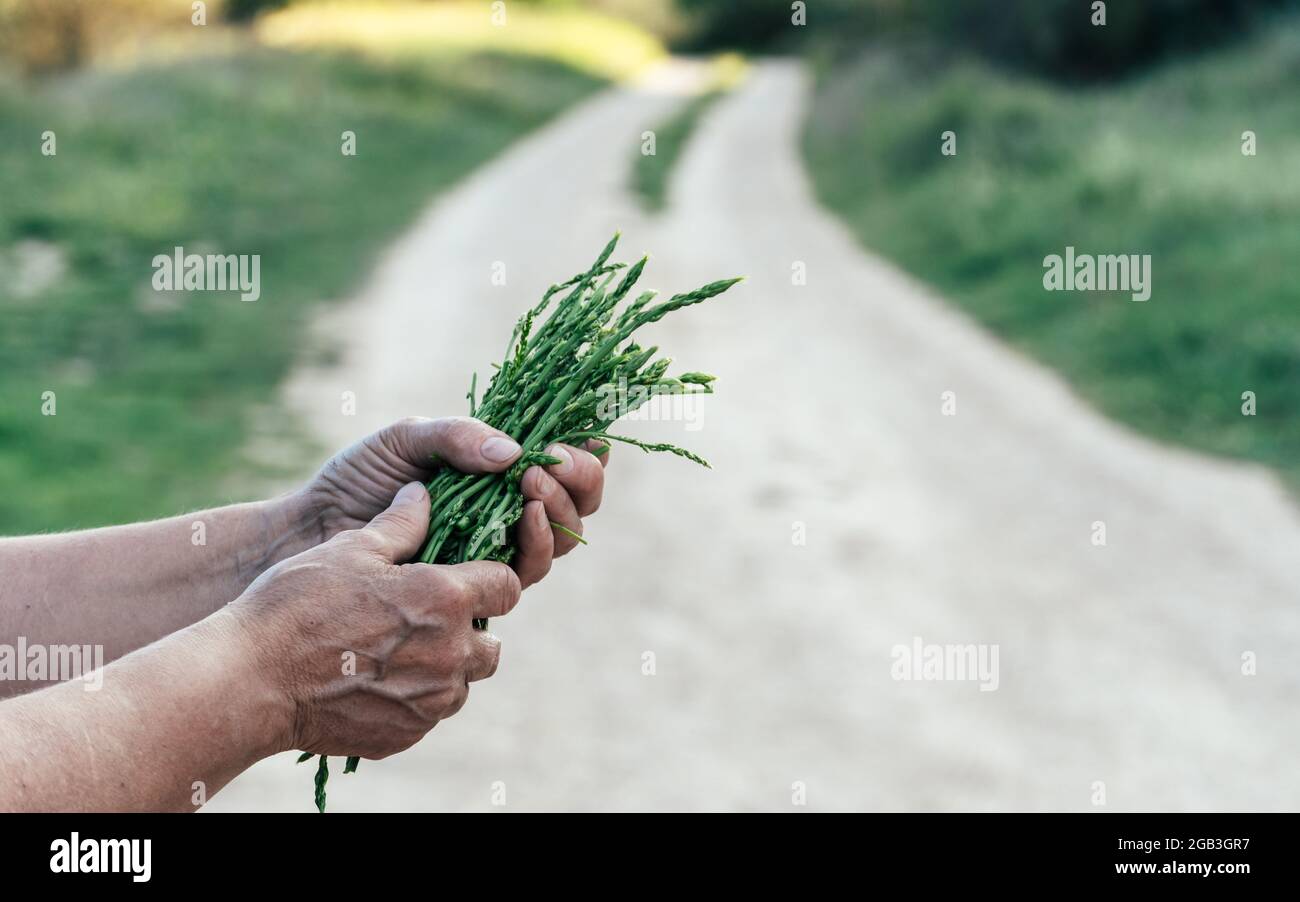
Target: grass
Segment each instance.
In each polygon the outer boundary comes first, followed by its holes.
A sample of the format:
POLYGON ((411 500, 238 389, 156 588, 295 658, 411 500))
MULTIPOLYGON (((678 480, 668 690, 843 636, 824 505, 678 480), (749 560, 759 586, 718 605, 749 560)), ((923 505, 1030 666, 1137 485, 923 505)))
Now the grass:
POLYGON ((0 534, 74 528, 162 515, 229 500, 223 487, 249 463, 240 454, 256 421, 279 421, 274 394, 300 349, 304 326, 315 306, 354 288, 380 249, 410 222, 427 199, 560 110, 605 83, 598 68, 525 53, 474 49, 466 39, 454 47, 405 46, 411 52, 361 53, 342 45, 259 47, 120 71, 88 71, 29 85, 0 80, 0 266, 21 241, 53 246, 66 261, 65 273, 33 297, 18 296, 12 274, 0 280, 0 534), (193 252, 261 254, 262 299, 243 304, 234 293, 154 294, 151 259, 178 244, 193 252), (40 155, 40 136, 47 129, 57 132, 57 157, 40 155), (356 132, 358 154, 347 158, 339 150, 343 130, 356 132), (56 392, 57 416, 42 416, 42 392, 56 392))
POLYGON ((657 212, 666 207, 667 187, 673 170, 686 146, 707 110, 721 97, 736 86, 744 77, 748 66, 740 57, 733 54, 723 54, 711 61, 704 88, 667 119, 654 128, 655 152, 651 154, 645 153, 643 144, 638 138, 631 173, 631 188, 646 210, 657 212))
POLYGON ((822 73, 805 139, 806 154, 820 200, 840 214, 866 245, 930 282, 992 329, 1062 371, 1082 394, 1112 416, 1163 440, 1272 465, 1300 486, 1300 321, 1295 264, 1300 246, 1300 96, 1292 88, 1300 74, 1300 21, 1292 21, 1239 48, 1165 67, 1129 83, 1087 92, 1004 75, 981 64, 882 51, 822 73), (1147 303, 1133 303, 1125 293, 1052 293, 1042 289, 1043 259, 1069 245, 1081 253, 1139 253, 1152 255, 1153 295, 1147 303), (940 155, 940 133, 950 129, 957 133, 957 156, 940 155), (1240 136, 1247 129, 1258 135, 1258 156, 1243 156, 1240 136), (1257 393, 1258 415, 1241 415, 1243 391, 1257 393))
POLYGON ((722 92, 714 88, 693 97, 675 114, 655 129, 655 152, 648 155, 638 143, 631 175, 631 187, 645 209, 658 212, 666 205, 667 186, 673 169, 705 111, 721 96, 722 92))

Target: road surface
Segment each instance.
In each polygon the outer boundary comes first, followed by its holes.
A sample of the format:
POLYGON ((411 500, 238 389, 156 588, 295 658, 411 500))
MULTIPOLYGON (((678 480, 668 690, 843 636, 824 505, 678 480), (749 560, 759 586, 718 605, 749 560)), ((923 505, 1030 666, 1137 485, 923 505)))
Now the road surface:
MULTIPOLYGON (((633 423, 629 431, 686 443, 712 461, 714 470, 615 447, 604 507, 587 527, 591 545, 566 556, 510 617, 493 622, 505 645, 501 670, 415 749, 331 782, 332 810, 1192 810, 1300 808, 1298 691, 1300 684, 1297 510, 1268 472, 1155 445, 1097 416, 1043 366, 1021 357, 905 275, 865 252, 812 198, 797 147, 811 84, 796 63, 769 61, 710 111, 677 167, 664 215, 645 217, 624 188, 639 136, 673 110, 699 74, 678 63, 642 86, 614 89, 573 110, 439 198, 378 266, 365 290, 319 324, 344 353, 334 369, 303 369, 288 396, 328 446, 341 446, 403 414, 464 413, 468 374, 498 357, 515 316, 551 282, 583 268, 615 228, 624 231, 622 258, 654 252, 643 283, 672 292, 741 272, 750 278, 728 296, 656 325, 654 337, 682 366, 719 374, 718 393, 695 422, 633 423), (997 690, 969 681, 895 681, 893 648, 922 643, 998 646, 997 690), (341 392, 356 392, 357 415, 340 415, 341 392), (944 392, 954 392, 956 415, 944 415, 944 392)), ((311 773, 284 755, 258 765, 212 801, 212 810, 310 810, 311 773)), ((1160 315, 1158 296, 1133 315, 1160 315)))

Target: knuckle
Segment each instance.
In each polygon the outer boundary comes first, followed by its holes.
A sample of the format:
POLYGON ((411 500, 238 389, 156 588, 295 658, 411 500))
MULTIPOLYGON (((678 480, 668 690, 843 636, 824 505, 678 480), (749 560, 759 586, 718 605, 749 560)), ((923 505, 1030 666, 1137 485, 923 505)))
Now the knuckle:
POLYGON ((421 564, 402 565, 399 594, 400 602, 405 606, 417 607, 422 609, 430 607, 437 594, 437 581, 431 578, 428 572, 429 565, 421 564))
POLYGON ((394 753, 408 750, 415 745, 431 730, 438 724, 438 718, 431 718, 419 727, 402 729, 394 738, 394 753))
POLYGON ((471 663, 478 660, 487 661, 499 656, 501 644, 500 638, 492 633, 484 631, 476 631, 466 649, 466 659, 471 663))
POLYGON ((450 592, 460 600, 471 603, 481 590, 480 582, 476 577, 475 570, 483 564, 479 562, 472 562, 465 566, 455 567, 452 574, 453 578, 449 585, 450 592))
POLYGON ((352 529, 338 533, 321 545, 320 549, 330 549, 343 553, 367 549, 374 537, 363 529, 352 529))
POLYGON ((422 565, 419 583, 421 587, 420 591, 438 608, 454 616, 467 615, 472 610, 476 593, 473 582, 459 571, 460 565, 450 567, 434 565, 422 565))
POLYGON ((458 582, 444 574, 439 566, 420 563, 405 565, 401 568, 404 572, 400 582, 399 603, 402 608, 414 614, 425 624, 441 626, 461 620, 468 621, 471 606, 458 587, 458 582))
POLYGON ((499 666, 501 654, 501 641, 494 636, 487 652, 487 660, 483 678, 489 678, 495 675, 499 666))
POLYGON ((366 756, 368 760, 378 761, 385 759, 408 749, 417 742, 418 738, 412 740, 405 732, 388 738, 376 746, 371 754, 366 756))
POLYGON ((444 442, 459 451, 466 452, 475 450, 473 446, 478 430, 478 422, 470 418, 457 416, 441 418, 435 421, 435 431, 444 442))
POLYGON ((352 551, 359 552, 369 555, 378 555, 382 553, 386 544, 382 536, 370 529, 364 528, 357 531, 356 537, 351 541, 352 551))
POLYGON ((376 517, 369 525, 356 531, 355 548, 373 554, 384 554, 388 546, 388 541, 384 534, 384 530, 389 529, 389 524, 400 526, 400 520, 390 512, 386 512, 376 517))
MULTIPOLYGON (((463 659, 454 640, 444 638, 440 640, 430 640, 433 647, 424 668, 426 677, 434 680, 440 685, 454 679, 455 675, 463 666, 463 659)), ((438 707, 444 702, 441 688, 434 697, 438 707)))
POLYGON ((377 433, 374 437, 380 447, 387 451, 400 457, 407 457, 412 447, 413 440, 420 429, 425 428, 428 421, 424 418, 413 416, 406 416, 397 420, 377 433))
POLYGON ((456 688, 448 691, 442 703, 442 718, 453 716, 460 711, 468 700, 468 685, 462 683, 456 688))
POLYGON ((380 516, 386 521, 403 530, 419 529, 422 525, 420 519, 412 509, 417 506, 410 504, 391 509, 380 516))
POLYGON ((437 566, 420 562, 413 562, 399 566, 399 572, 403 575, 405 584, 413 591, 426 593, 443 582, 437 566))

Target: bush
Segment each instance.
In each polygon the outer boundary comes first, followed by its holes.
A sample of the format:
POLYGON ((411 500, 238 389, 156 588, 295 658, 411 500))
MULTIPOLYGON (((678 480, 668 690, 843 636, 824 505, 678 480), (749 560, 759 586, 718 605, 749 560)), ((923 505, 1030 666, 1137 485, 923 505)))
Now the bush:
POLYGON ((260 12, 267 10, 283 7, 289 0, 226 0, 224 6, 226 18, 232 21, 249 21, 260 12))
POLYGON ((903 0, 808 0, 806 11, 807 26, 800 27, 793 24, 792 4, 786 0, 678 0, 688 19, 689 35, 679 43, 686 49, 770 49, 798 41, 811 32, 821 37, 831 35, 860 38, 900 19, 903 0))
POLYGON ((0 0, 0 52, 23 72, 38 72, 74 68, 81 64, 89 54, 92 32, 101 22, 101 11, 86 0, 48 0, 41 2, 26 0, 0 0))
POLYGON ((692 45, 699 47, 739 46, 749 49, 768 49, 807 39, 835 43, 856 42, 882 35, 917 34, 949 48, 969 49, 1005 65, 1067 79, 1090 80, 1116 77, 1175 53, 1209 46, 1240 33, 1257 15, 1281 7, 1298 5, 1296 0, 1112 0, 1106 4, 1106 25, 1093 26, 1092 0, 816 0, 807 4, 807 26, 791 25, 791 4, 782 0, 680 0, 693 23, 692 45))
POLYGON ((0 0, 0 56, 24 73, 44 73, 77 68, 92 59, 98 50, 144 27, 154 26, 189 27, 191 13, 190 0, 0 0))
POLYGON ((1208 47, 1240 33, 1258 13, 1289 4, 1290 0, 1144 0, 1138 3, 1116 1, 1105 4, 1105 26, 1093 25, 1092 0, 1002 0, 996 6, 982 0, 921 0, 917 5, 918 24, 948 43, 961 43, 992 59, 1008 65, 1063 78, 1093 80, 1118 76, 1176 53, 1208 47))

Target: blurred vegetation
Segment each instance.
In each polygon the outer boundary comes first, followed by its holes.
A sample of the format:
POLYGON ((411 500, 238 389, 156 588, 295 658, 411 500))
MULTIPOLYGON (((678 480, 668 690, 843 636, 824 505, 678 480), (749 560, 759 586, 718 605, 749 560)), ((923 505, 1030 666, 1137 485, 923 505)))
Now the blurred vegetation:
POLYGON ((88 63, 97 47, 130 31, 169 18, 189 17, 189 5, 181 0, 0 0, 0 61, 23 72, 38 73, 70 69, 88 63))
POLYGON ((482 2, 424 3, 401 0, 326 0, 295 5, 258 19, 257 32, 268 45, 294 48, 315 47, 348 48, 381 58, 393 58, 401 55, 485 49, 503 53, 531 55, 560 62, 600 78, 621 78, 633 74, 665 52, 661 42, 635 24, 565 2, 533 4, 515 1, 507 4, 507 28, 492 24, 490 4, 482 2))
POLYGON ((224 11, 226 17, 232 21, 249 21, 259 13, 280 8, 286 5, 290 0, 225 0, 224 11))
POLYGON ((631 170, 631 188, 647 211, 658 212, 665 208, 669 178, 681 154, 704 113, 724 92, 715 87, 692 97, 669 119, 655 127, 655 154, 644 154, 641 142, 637 142, 631 170))
POLYGON ((678 160, 704 114, 715 101, 738 85, 746 76, 747 64, 736 54, 722 54, 709 61, 710 71, 705 77, 705 86, 699 94, 689 99, 665 121, 654 126, 655 154, 645 154, 639 135, 635 147, 630 179, 632 191, 641 201, 644 208, 653 212, 661 211, 666 203, 669 180, 678 160))
POLYGON ((866 41, 920 39, 959 53, 976 52, 1001 65, 1071 80, 1112 79, 1187 51, 1213 46, 1244 33, 1259 17, 1279 8, 1296 5, 1295 0, 1116 0, 1106 3, 1106 26, 1092 25, 1092 0, 815 0, 806 4, 806 26, 793 26, 791 4, 782 0, 679 0, 690 21, 690 33, 679 43, 690 48, 737 47, 753 50, 795 50, 813 44, 819 49, 856 50, 866 41))
MULTIPOLYGON (((171 62, 151 60, 26 80, 0 75, 0 426, 0 534, 81 527, 166 514, 229 500, 230 477, 254 467, 241 453, 259 417, 292 434, 275 408, 276 390, 303 345, 303 327, 316 303, 346 295, 358 283, 380 249, 405 227, 432 196, 562 109, 607 82, 598 72, 615 71, 658 46, 631 26, 590 21, 577 32, 600 45, 584 50, 566 33, 543 41, 545 10, 519 16, 534 34, 522 49, 467 37, 448 18, 384 53, 388 11, 353 16, 354 38, 313 45, 310 36, 282 36, 282 47, 261 47, 249 37, 171 62), (151 260, 179 244, 189 252, 261 254, 262 298, 243 304, 235 293, 154 293, 151 260), (341 154, 341 133, 357 133, 357 156, 341 154), (51 130, 57 137, 57 156, 41 155, 42 135, 51 130), (57 416, 41 416, 42 392, 57 395, 57 416)), ((298 7, 258 19, 273 30, 277 16, 303 15, 298 7)), ((298 471, 306 457, 281 454, 298 471)))
MULTIPOLYGON (((1267 461, 1300 480, 1300 316, 1289 268, 1300 245, 1300 23, 1272 27, 1240 44, 1186 60, 1177 55, 1247 33, 1256 16, 1288 0, 1156 0, 1107 3, 1108 25, 1094 29, 1087 0, 815 0, 801 29, 782 0, 510 0, 508 29, 491 26, 489 4, 364 0, 282 4, 273 0, 213 0, 206 29, 192 28, 190 0, 0 0, 0 467, 0 533, 130 520, 220 502, 257 418, 275 420, 275 389, 292 364, 313 304, 349 293, 375 256, 434 194, 580 96, 635 71, 664 51, 647 28, 684 46, 799 50, 822 66, 805 142, 817 192, 872 248, 933 283, 985 323, 1060 369, 1104 410, 1147 431, 1204 449, 1267 461), (233 295, 153 293, 151 258, 179 244, 192 252, 261 253, 263 299, 246 305, 233 295), (1041 259, 1070 245, 1088 253, 1151 253, 1154 297, 1143 305, 1116 294, 1044 293, 1041 259), (1258 393, 1258 417, 1240 416, 1240 391, 1258 393), (939 155, 940 132, 958 133, 958 156, 939 155), (1244 129, 1259 134, 1259 157, 1239 153, 1244 129), (39 415, 43 391, 57 391, 58 417, 39 415), (358 133, 358 156, 340 154, 341 131, 358 133), (58 156, 39 154, 43 132, 57 133, 58 156)), ((657 129, 657 156, 637 161, 634 183, 652 205, 662 200, 669 173, 714 94, 707 93, 657 129)))
POLYGON ((979 0, 921 0, 912 7, 913 22, 929 24, 927 28, 951 44, 981 52, 989 59, 1049 75, 1080 79, 1110 78, 1243 35, 1258 18, 1288 4, 1289 0, 1114 0, 1105 4, 1105 26, 1094 26, 1091 0, 1001 0, 995 4, 979 0))
POLYGON ((1277 22, 1250 43, 1187 61, 1173 63, 1118 85, 1084 91, 1068 89, 934 51, 876 51, 822 73, 805 141, 809 167, 822 202, 842 215, 866 245, 933 284, 993 329, 1056 367, 1103 410, 1144 431, 1210 451, 1274 464, 1300 486, 1300 319, 1294 263, 1300 248, 1300 79, 1300 20, 1277 22), (1126 293, 1048 293, 1042 288, 1043 258, 1070 245, 1082 253, 1152 254, 1152 298, 1135 304, 1126 293), (946 158, 938 150, 944 130, 956 132, 958 155, 946 158), (1249 389, 1258 395, 1258 416, 1242 416, 1240 395, 1249 389), (1258 156, 1243 156, 1240 136, 1249 129, 1258 135, 1258 156))
POLYGON ((261 40, 279 46, 334 46, 386 56, 457 49, 530 54, 563 62, 600 76, 629 74, 665 52, 657 33, 671 34, 682 20, 674 13, 673 0, 513 0, 505 6, 507 28, 495 25, 490 2, 475 0, 206 0, 203 29, 193 26, 192 0, 0 0, 0 66, 36 74, 69 70, 96 61, 117 60, 137 49, 154 54, 162 45, 207 53, 225 37, 216 34, 229 24, 255 23, 261 40))

